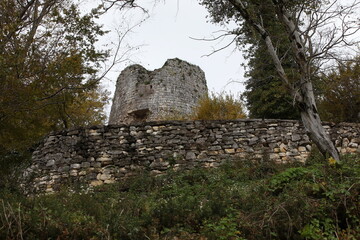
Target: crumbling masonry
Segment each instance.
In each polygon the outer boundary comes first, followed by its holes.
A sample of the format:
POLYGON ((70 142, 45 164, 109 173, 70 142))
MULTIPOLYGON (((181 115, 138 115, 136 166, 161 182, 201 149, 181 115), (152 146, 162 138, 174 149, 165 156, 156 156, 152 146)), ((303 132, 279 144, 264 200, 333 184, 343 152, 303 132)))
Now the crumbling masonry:
POLYGON ((117 81, 115 94, 109 120, 109 124, 115 124, 141 122, 158 120, 173 116, 182 116, 191 113, 201 97, 207 93, 206 81, 204 72, 198 67, 176 58, 167 60, 163 67, 150 72, 140 65, 133 65, 128 67, 122 71, 117 81))

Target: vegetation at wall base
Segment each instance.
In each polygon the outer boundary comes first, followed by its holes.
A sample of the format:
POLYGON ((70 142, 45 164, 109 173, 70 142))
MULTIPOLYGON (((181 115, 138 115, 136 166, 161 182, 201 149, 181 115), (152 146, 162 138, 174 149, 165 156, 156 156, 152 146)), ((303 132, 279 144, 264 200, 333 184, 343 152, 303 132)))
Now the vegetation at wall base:
POLYGON ((154 177, 146 173, 123 182, 100 187, 89 193, 64 190, 56 194, 30 197, 26 198, 12 188, 2 188, 0 194, 0 239, 120 239, 124 240, 159 239, 246 240, 277 239, 360 239, 360 156, 345 156, 341 166, 325 165, 319 154, 314 154, 306 164, 296 163, 279 165, 271 162, 262 162, 242 161, 226 164, 216 169, 196 169, 185 172, 170 172, 166 175, 154 177))

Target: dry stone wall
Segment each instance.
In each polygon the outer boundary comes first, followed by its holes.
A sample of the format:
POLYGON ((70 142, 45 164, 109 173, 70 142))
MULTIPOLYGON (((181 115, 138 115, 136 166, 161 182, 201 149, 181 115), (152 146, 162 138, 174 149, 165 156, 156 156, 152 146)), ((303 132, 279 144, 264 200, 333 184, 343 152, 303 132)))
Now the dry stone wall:
MULTIPOLYGON (((254 159, 264 161, 273 160, 280 163, 291 161, 305 161, 311 150, 312 145, 302 126, 298 121, 282 120, 235 120, 231 121, 184 121, 150 122, 140 124, 99 126, 69 130, 53 133, 48 136, 33 154, 32 164, 24 173, 23 185, 28 193, 51 192, 59 190, 63 184, 80 183, 86 188, 114 182, 147 171, 155 175, 164 173, 170 169, 178 170, 199 167, 216 167, 226 161, 234 161, 244 159, 254 159)), ((341 153, 360 153, 360 124, 344 124, 328 124, 324 125, 341 153)))

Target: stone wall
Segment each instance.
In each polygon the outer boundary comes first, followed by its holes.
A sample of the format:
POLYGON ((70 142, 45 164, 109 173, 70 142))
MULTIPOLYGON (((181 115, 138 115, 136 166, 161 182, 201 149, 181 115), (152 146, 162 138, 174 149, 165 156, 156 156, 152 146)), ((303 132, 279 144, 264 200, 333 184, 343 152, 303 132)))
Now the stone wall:
MULTIPOLYGON (((312 145, 302 126, 298 121, 282 120, 235 120, 233 121, 185 121, 151 122, 141 124, 100 126, 69 130, 50 134, 33 154, 33 163, 24 173, 24 182, 28 183, 26 187, 27 192, 50 192, 58 190, 65 183, 80 183, 88 187, 111 183, 144 171, 148 171, 153 174, 161 174, 170 169, 190 169, 194 167, 215 167, 224 162, 245 159, 255 159, 263 161, 272 160, 281 163, 291 161, 305 161, 309 154, 312 145)), ((360 153, 360 124, 343 124, 338 125, 328 124, 324 125, 341 153, 360 153)))
POLYGON ((121 72, 116 84, 116 89, 114 97, 109 120, 109 124, 115 124, 151 121, 163 119, 169 116, 190 114, 195 106, 197 106, 198 100, 207 93, 207 87, 204 72, 197 66, 188 63, 179 59, 171 59, 166 61, 162 68, 150 71, 139 65, 133 65, 128 67, 121 72))

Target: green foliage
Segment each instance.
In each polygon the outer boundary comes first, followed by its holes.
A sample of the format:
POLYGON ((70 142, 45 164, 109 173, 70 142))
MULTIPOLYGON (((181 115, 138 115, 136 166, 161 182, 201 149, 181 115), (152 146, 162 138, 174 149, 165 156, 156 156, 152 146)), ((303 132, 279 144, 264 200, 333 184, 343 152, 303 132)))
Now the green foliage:
POLYGON ((292 184, 292 182, 300 180, 305 178, 305 175, 310 171, 306 168, 302 167, 297 167, 299 168, 290 168, 275 176, 271 179, 269 184, 270 188, 271 191, 275 192, 279 192, 283 190, 287 185, 292 184))
MULTIPOLYGON (((205 220, 204 225, 204 227, 202 231, 209 240, 230 240, 228 239, 237 240, 245 240, 245 238, 240 237, 241 233, 238 229, 238 225, 236 216, 233 215, 233 213, 228 214, 230 215, 224 217, 220 219, 216 222, 211 221, 213 222, 207 223, 205 220)), ((236 211, 235 209, 229 209, 229 211, 237 212, 236 211)))
POLYGON ((248 161, 240 161, 233 164, 226 164, 217 169, 196 169, 185 172, 170 172, 166 175, 153 177, 146 173, 119 183, 98 187, 94 192, 80 193, 64 191, 52 195, 38 196, 26 198, 5 188, 0 191, 0 239, 42 239, 165 239, 179 239, 183 240, 194 239, 254 240, 283 239, 360 239, 360 156, 345 156, 341 167, 325 166, 314 161, 301 166, 297 164, 281 165, 273 163, 263 163, 248 161))
POLYGON ((44 135, 51 131, 71 127, 102 123, 105 119, 103 108, 107 101, 107 94, 101 88, 99 84, 99 75, 100 65, 107 57, 107 52, 96 50, 95 45, 99 36, 106 34, 94 21, 95 15, 91 14, 85 15, 80 14, 79 7, 70 0, 49 0, 27 1, 3 0, 0 4, 0 73, 0 152, 22 151, 28 149, 44 135))
MULTIPOLYGON (((253 118, 288 119, 298 119, 299 115, 298 111, 293 105, 293 100, 279 77, 271 57, 268 52, 267 48, 260 35, 256 33, 248 23, 244 21, 240 15, 228 1, 219 0, 215 1, 203 0, 199 2, 206 7, 215 23, 222 23, 230 21, 237 23, 239 27, 232 32, 238 35, 237 43, 242 49, 246 49, 244 55, 248 62, 246 65, 246 77, 248 78, 245 83, 246 89, 242 97, 246 100, 246 106, 249 111, 249 117, 253 118)), ((286 30, 279 22, 272 1, 266 0, 267 1, 252 0, 250 1, 244 1, 250 14, 256 19, 261 15, 261 23, 266 29, 276 46, 278 54, 282 59, 282 64, 290 81, 295 82, 298 80, 297 67, 289 51, 290 45, 286 30)))
MULTIPOLYGON (((245 83, 246 89, 242 97, 246 99, 246 104, 251 118, 288 119, 299 119, 299 115, 298 110, 294 107, 293 100, 289 92, 284 85, 277 72, 271 57, 264 42, 259 35, 255 34, 248 26, 244 24, 239 31, 242 33, 242 37, 237 42, 243 47, 251 46, 245 53, 244 57, 248 60, 246 76, 248 78, 245 83)), ((274 10, 272 4, 268 4, 262 5, 257 11, 262 15, 265 26, 273 41, 282 43, 276 46, 279 56, 284 56, 282 60, 282 65, 290 81, 294 83, 298 81, 297 66, 292 59, 291 54, 287 54, 290 44, 286 32, 283 27, 274 16, 274 10)))
POLYGON ((5 189, 13 191, 17 191, 18 187, 17 182, 13 179, 17 179, 19 175, 24 168, 26 166, 27 166, 31 157, 31 153, 27 151, 22 151, 24 152, 13 152, 1 153, 0 151, 0 189, 5 189))
POLYGON ((319 221, 318 219, 313 219, 310 224, 305 225, 305 226, 300 232, 302 237, 305 237, 306 239, 321 240, 334 240, 339 238, 335 235, 336 232, 335 225, 330 218, 328 218, 323 221, 319 221))
MULTIPOLYGON (((246 76, 248 78, 245 83, 246 89, 242 96, 242 97, 246 99, 246 105, 249 112, 249 116, 252 118, 286 119, 299 119, 299 114, 297 110, 293 105, 293 100, 278 75, 274 65, 264 43, 262 43, 259 38, 257 41, 248 40, 243 42, 243 45, 250 44, 254 45, 246 53, 246 57, 248 60, 246 76)), ((292 64, 290 59, 286 58, 283 62, 288 61, 288 64, 282 64, 295 83, 297 77, 292 73, 296 67, 292 64)), ((277 50, 280 51, 286 52, 286 46, 290 47, 288 41, 285 39, 280 41, 284 44, 277 50)), ((271 23, 272 21, 266 21, 271 23)))
POLYGON ((336 70, 333 71, 320 79, 318 84, 320 89, 320 93, 318 99, 319 110, 322 118, 327 121, 342 122, 360 122, 360 62, 359 64, 360 57, 357 57, 344 64, 339 65, 336 70))
POLYGON ((237 119, 241 119, 246 117, 244 110, 243 105, 240 99, 236 99, 230 94, 222 93, 218 94, 212 93, 210 96, 208 95, 200 99, 198 107, 195 108, 194 112, 190 118, 197 120, 216 120, 237 119))

